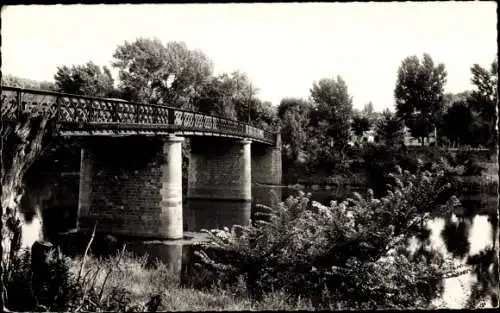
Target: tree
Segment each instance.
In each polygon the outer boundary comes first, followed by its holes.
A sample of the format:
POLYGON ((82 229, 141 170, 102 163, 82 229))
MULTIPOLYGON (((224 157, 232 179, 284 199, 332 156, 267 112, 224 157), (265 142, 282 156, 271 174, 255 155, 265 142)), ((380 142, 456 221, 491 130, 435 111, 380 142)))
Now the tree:
POLYGON ((55 86, 53 82, 45 81, 38 81, 19 77, 8 74, 2 76, 1 81, 3 86, 32 89, 37 89, 51 91, 55 91, 55 86))
POLYGON ((222 78, 224 87, 228 91, 227 95, 231 100, 232 105, 234 108, 236 114, 236 118, 240 121, 249 122, 251 119, 250 115, 252 108, 252 103, 255 107, 255 99, 258 89, 253 87, 251 82, 246 73, 239 71, 235 71, 230 74, 232 75, 223 74, 222 78))
POLYGON ((307 127, 309 123, 309 116, 312 105, 308 102, 302 99, 290 98, 282 99, 277 109, 277 113, 280 120, 281 130, 282 147, 285 160, 288 160, 294 163, 299 161, 301 155, 306 149, 305 145, 308 137, 307 134, 307 127))
POLYGON ((211 77, 202 87, 200 93, 194 99, 194 106, 198 111, 210 114, 220 115, 237 120, 248 122, 250 102, 253 101, 257 90, 251 86, 251 83, 246 74, 235 70, 232 74, 223 73, 215 77, 211 77))
POLYGON ((230 74, 225 73, 221 74, 216 77, 212 77, 203 85, 199 94, 193 99, 194 109, 207 114, 218 115, 248 123, 267 130, 274 130, 277 120, 275 109, 270 102, 263 102, 256 97, 257 89, 253 87, 248 77, 245 73, 239 71, 235 71, 230 74))
POLYGON ((364 132, 369 130, 371 126, 370 120, 368 117, 361 115, 354 115, 352 119, 352 121, 351 125, 354 135, 358 138, 356 139, 360 140, 364 134, 364 132))
POLYGON ((314 105, 310 115, 310 137, 316 141, 316 146, 321 149, 320 156, 326 164, 339 161, 343 159, 344 155, 343 151, 347 147, 350 136, 350 123, 352 112, 352 97, 349 95, 347 86, 344 80, 339 76, 335 79, 322 79, 318 82, 313 84, 313 86, 310 90, 314 105))
POLYGON ((72 67, 64 66, 57 67, 57 71, 54 77, 56 84, 56 89, 60 92, 97 97, 116 97, 117 94, 114 88, 114 80, 109 69, 105 65, 102 69, 91 61, 90 61, 83 65, 73 65, 72 67))
POLYGON ((369 102, 368 103, 364 105, 362 112, 363 114, 370 115, 374 113, 373 103, 371 101, 369 102))
POLYGON ((396 107, 396 113, 399 118, 403 119, 406 125, 409 129, 413 137, 418 138, 423 146, 424 141, 435 128, 439 117, 442 113, 444 104, 443 97, 443 87, 446 82, 447 73, 444 64, 440 63, 436 67, 430 55, 425 53, 422 62, 415 56, 410 56, 403 60, 399 68, 395 91, 396 107))
POLYGON ((472 141, 471 135, 473 118, 471 110, 469 107, 467 101, 459 100, 452 105, 447 111, 444 115, 440 132, 440 134, 444 136, 449 139, 453 143, 458 144, 470 144, 472 141))
POLYGON ((262 101, 258 98, 254 98, 249 101, 250 106, 249 111, 249 123, 254 126, 268 131, 276 131, 276 127, 278 126, 278 121, 276 109, 271 102, 267 101, 262 101))
POLYGON ((139 38, 132 42, 126 42, 117 48, 113 56, 115 60, 112 65, 119 69, 120 87, 127 98, 131 100, 191 109, 193 99, 198 96, 202 88, 212 75, 212 63, 203 52, 196 50, 191 50, 182 42, 168 42, 165 46, 157 39, 139 38))
POLYGON ((4 261, 11 260, 20 247, 22 234, 21 221, 19 214, 20 201, 24 193, 23 179, 26 172, 42 152, 45 143, 55 129, 55 111, 49 110, 42 106, 34 109, 30 108, 20 112, 15 94, 2 93, 1 117, 2 121, 1 136, 1 179, 2 187, 0 213, 0 229, 2 233, 0 248, 0 306, 5 310, 4 288, 3 281, 6 270, 4 261))
POLYGON ((404 124, 401 119, 387 109, 382 113, 382 119, 377 122, 375 131, 378 138, 388 145, 399 145, 404 143, 404 124))
POLYGON ((474 121, 474 136, 476 143, 491 147, 495 147, 497 142, 496 125, 496 110, 498 95, 497 96, 498 73, 498 64, 496 58, 491 66, 491 70, 489 71, 476 64, 473 65, 471 69, 472 77, 471 81, 475 87, 469 98, 469 104, 477 117, 474 121))
POLYGON ((454 103, 461 101, 468 101, 471 95, 471 91, 462 91, 464 92, 454 93, 445 93, 443 96, 444 105, 444 109, 445 111, 451 107, 454 103))
POLYGON ((194 105, 196 110, 204 114, 217 115, 229 118, 236 118, 236 112, 232 101, 231 90, 224 89, 224 83, 220 76, 210 78, 201 90, 199 95, 194 100, 194 105))

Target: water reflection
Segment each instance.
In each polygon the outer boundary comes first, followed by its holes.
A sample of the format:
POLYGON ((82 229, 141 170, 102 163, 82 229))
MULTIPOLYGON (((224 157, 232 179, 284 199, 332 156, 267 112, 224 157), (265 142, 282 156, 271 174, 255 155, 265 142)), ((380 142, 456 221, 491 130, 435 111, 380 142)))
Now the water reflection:
POLYGON ((469 219, 458 220, 458 218, 453 218, 450 222, 445 225, 441 233, 443 239, 447 250, 455 257, 463 259, 470 251, 470 247, 469 234, 471 226, 471 223, 469 219))
POLYGON ((257 204, 260 204, 272 207, 274 207, 281 202, 284 196, 284 190, 287 191, 286 187, 280 186, 275 186, 257 185, 252 187, 252 206, 255 208, 257 204))
POLYGON ((21 248, 30 248, 36 241, 40 240, 44 240, 44 235, 42 219, 39 207, 37 207, 34 213, 29 215, 29 217, 25 217, 22 213, 21 217, 23 220, 22 225, 21 248))
POLYGON ((473 221, 469 239, 471 243, 470 255, 475 255, 493 245, 492 238, 492 234, 493 230, 492 225, 488 220, 488 215, 476 215, 473 219, 473 221))
MULTIPOLYGON (((498 278, 491 277, 485 269, 494 265, 495 261, 492 253, 488 255, 487 251, 492 251, 493 243, 493 233, 495 225, 490 222, 487 215, 477 215, 472 218, 472 222, 468 219, 464 219, 457 223, 456 217, 445 219, 440 217, 428 222, 427 227, 430 231, 428 242, 431 248, 436 250, 445 257, 453 257, 455 265, 470 265, 471 272, 460 276, 447 279, 444 280, 444 291, 442 299, 437 299, 435 303, 450 308, 462 308, 471 303, 470 300, 479 296, 479 292, 475 291, 479 286, 484 286, 486 281, 490 283, 495 280, 498 285, 498 278)), ((486 304, 488 306, 495 306, 494 301, 486 304)), ((497 300, 490 297, 490 300, 497 300)), ((491 270, 490 274, 495 273, 491 270)), ((482 295, 486 295, 485 291, 482 295)))
POLYGON ((189 199, 184 207, 184 231, 199 231, 202 229, 221 229, 224 227, 230 227, 235 224, 240 225, 248 225, 251 217, 251 213, 252 203, 249 201, 234 201, 222 200, 218 201, 210 200, 197 200, 189 199))
POLYGON ((199 231, 202 229, 211 229, 227 227, 229 228, 233 225, 248 225, 249 221, 255 217, 254 214, 258 210, 257 206, 258 204, 274 207, 282 200, 284 187, 282 186, 268 186, 261 185, 252 187, 252 201, 247 201, 209 200, 189 199, 185 202, 184 209, 184 231, 199 231))

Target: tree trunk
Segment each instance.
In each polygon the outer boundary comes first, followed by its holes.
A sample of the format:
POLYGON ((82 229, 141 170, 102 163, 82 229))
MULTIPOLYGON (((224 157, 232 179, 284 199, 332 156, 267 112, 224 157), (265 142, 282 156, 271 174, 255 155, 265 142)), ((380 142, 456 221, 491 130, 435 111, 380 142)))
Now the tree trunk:
POLYGON ((2 191, 0 199, 1 203, 1 217, 0 228, 2 235, 0 246, 0 263, 6 262, 0 266, 0 306, 5 310, 5 288, 4 281, 5 275, 9 269, 4 266, 16 255, 22 235, 21 230, 21 220, 19 216, 19 205, 24 192, 23 179, 25 173, 42 151, 42 143, 49 128, 49 123, 55 115, 55 111, 44 111, 34 112, 26 111, 20 112, 18 103, 2 101, 1 113, 2 125, 1 131, 2 153, 1 175, 2 191))
MULTIPOLYGON (((3 257, 3 244, 0 243, 0 308, 2 308, 2 312, 6 312, 6 309, 4 301, 5 297, 4 290, 5 290, 4 285, 4 279, 3 281, 4 274, 3 261, 2 263, 3 257)), ((3 218, 0 218, 0 230, 4 229, 3 228, 3 218)), ((0 205, 0 217, 3 217, 3 206, 0 205)), ((0 241, 3 241, 3 237, 2 240, 0 241)))

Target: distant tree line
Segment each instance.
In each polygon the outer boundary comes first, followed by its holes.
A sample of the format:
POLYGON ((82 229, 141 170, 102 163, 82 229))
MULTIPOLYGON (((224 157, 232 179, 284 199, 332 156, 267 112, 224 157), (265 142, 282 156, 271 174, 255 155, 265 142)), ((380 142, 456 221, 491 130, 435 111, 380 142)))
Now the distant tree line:
POLYGON ((249 123, 268 130, 281 129, 284 161, 289 165, 305 164, 309 168, 319 168, 332 169, 342 165, 349 146, 363 144, 367 141, 367 132, 371 132, 376 143, 401 146, 408 134, 423 145, 433 137, 438 145, 462 145, 492 147, 496 146, 497 59, 488 70, 475 63, 471 68, 471 80, 475 89, 457 94, 444 94, 447 73, 443 63, 435 64, 430 54, 424 54, 421 60, 415 55, 405 58, 398 69, 394 95, 394 111, 375 112, 372 103, 367 103, 362 110, 355 109, 345 81, 339 76, 332 78, 323 78, 313 83, 308 99, 283 98, 278 107, 257 98, 257 91, 246 74, 238 71, 214 75, 212 62, 202 51, 189 49, 184 42, 168 42, 164 45, 159 39, 139 38, 134 41, 119 45, 114 52, 112 66, 118 70, 119 77, 116 85, 109 67, 99 67, 91 61, 82 65, 58 66, 53 82, 40 82, 9 76, 2 77, 2 83, 6 85, 51 90, 76 94, 125 99, 130 101, 160 104, 221 116, 249 123))
POLYGON ((457 94, 444 93, 447 74, 444 64, 435 64, 430 54, 424 54, 422 60, 415 56, 410 56, 402 61, 398 71, 395 89, 395 111, 374 112, 372 102, 368 103, 362 110, 352 109, 352 99, 348 93, 347 86, 341 77, 334 79, 323 79, 313 85, 309 99, 284 98, 277 108, 282 132, 284 161, 289 165, 304 165, 310 170, 317 167, 333 169, 342 164, 348 142, 360 144, 367 140, 366 132, 371 131, 376 143, 397 147, 405 144, 405 137, 415 137, 422 146, 432 137, 436 138, 434 143, 441 146, 460 145, 490 148, 495 147, 497 140, 496 134, 497 70, 497 59, 492 63, 490 71, 475 63, 471 68, 471 80, 475 89, 457 94))

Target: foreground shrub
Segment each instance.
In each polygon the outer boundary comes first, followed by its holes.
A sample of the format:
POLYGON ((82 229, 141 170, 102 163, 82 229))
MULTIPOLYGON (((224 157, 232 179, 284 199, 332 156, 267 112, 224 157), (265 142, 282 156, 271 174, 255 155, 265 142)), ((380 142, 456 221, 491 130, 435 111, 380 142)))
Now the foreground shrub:
MULTIPOLYGON (((128 256, 122 261, 125 249, 119 254, 105 258, 96 258, 91 255, 75 260, 63 256, 58 250, 52 249, 45 251, 43 258, 33 257, 35 249, 25 250, 13 259, 10 269, 6 276, 7 308, 16 311, 51 311, 84 312, 129 312, 154 311, 158 309, 154 302, 154 297, 171 281, 164 265, 149 271, 145 269, 146 263, 143 259, 128 256), (133 280, 140 280, 139 288, 141 292, 137 293, 130 284, 137 282, 133 280), (123 272, 127 272, 127 280, 123 279, 123 272)), ((34 246, 41 246, 37 241, 34 246)))
POLYGON ((269 212, 263 214, 263 219, 250 226, 235 226, 230 229, 208 231, 212 240, 196 253, 199 257, 199 267, 213 274, 212 278, 226 284, 233 284, 240 280, 244 280, 248 294, 259 299, 266 293, 281 290, 296 298, 305 297, 310 299, 315 307, 355 309, 429 307, 432 300, 442 293, 442 275, 457 271, 451 267, 451 260, 445 260, 438 254, 418 255, 410 259, 404 251, 406 242, 411 236, 418 236, 424 231, 425 221, 432 216, 447 214, 461 203, 447 192, 451 185, 446 178, 451 169, 443 159, 426 172, 419 163, 416 174, 398 169, 391 176, 393 183, 388 186, 387 196, 377 200, 370 190, 365 198, 358 194, 340 203, 333 201, 328 207, 312 201, 302 193, 297 197, 291 197, 274 209, 261 207, 269 212))
POLYGON ((49 251, 42 263, 35 268, 31 251, 26 249, 20 252, 20 254, 12 260, 13 264, 7 276, 6 284, 7 294, 7 307, 16 311, 28 311, 32 310, 53 311, 71 311, 75 309, 77 304, 77 300, 81 297, 82 293, 81 287, 69 269, 69 259, 63 257, 54 250, 49 251))

